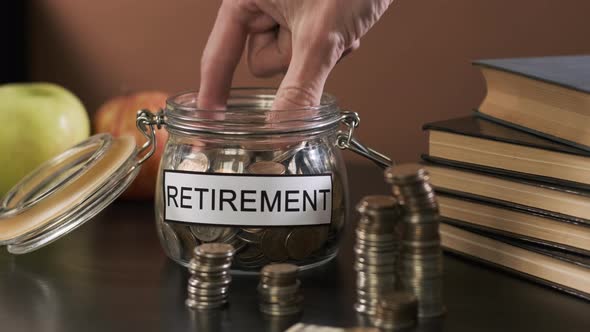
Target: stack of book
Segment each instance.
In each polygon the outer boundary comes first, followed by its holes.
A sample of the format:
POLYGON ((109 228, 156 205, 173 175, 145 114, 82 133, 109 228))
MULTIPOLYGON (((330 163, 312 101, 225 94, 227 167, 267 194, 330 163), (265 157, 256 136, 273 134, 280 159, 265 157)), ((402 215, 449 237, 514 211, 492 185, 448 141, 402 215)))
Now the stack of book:
POLYGON ((443 245, 447 250, 480 260, 590 300, 590 56, 577 56, 485 60, 474 63, 482 69, 487 85, 487 95, 480 107, 472 116, 427 124, 423 128, 429 132, 429 154, 423 156, 433 184, 437 190, 441 214, 444 222, 441 226, 441 237, 443 245))

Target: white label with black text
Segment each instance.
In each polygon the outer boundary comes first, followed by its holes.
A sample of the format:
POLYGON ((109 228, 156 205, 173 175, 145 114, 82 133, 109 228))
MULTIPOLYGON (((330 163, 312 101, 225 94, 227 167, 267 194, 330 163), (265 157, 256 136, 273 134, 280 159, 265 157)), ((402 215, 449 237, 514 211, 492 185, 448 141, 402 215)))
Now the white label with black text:
POLYGON ((165 170, 163 180, 163 193, 165 209, 165 219, 171 221, 227 225, 260 226, 288 226, 330 224, 332 209, 332 180, 330 175, 256 175, 210 174, 165 170))

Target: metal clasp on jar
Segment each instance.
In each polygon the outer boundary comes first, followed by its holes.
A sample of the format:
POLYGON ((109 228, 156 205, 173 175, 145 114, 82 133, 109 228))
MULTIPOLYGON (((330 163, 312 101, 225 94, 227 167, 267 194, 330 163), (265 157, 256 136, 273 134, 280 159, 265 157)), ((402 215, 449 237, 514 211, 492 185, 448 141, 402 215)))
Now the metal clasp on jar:
POLYGON ((348 132, 344 132, 340 131, 337 136, 336 144, 341 150, 348 149, 376 163, 379 167, 386 168, 394 165, 393 161, 388 157, 366 146, 356 139, 353 135, 356 128, 360 123, 360 118, 358 113, 350 111, 341 111, 342 115, 341 122, 348 127, 348 132))
POLYGON ((140 132, 145 136, 147 140, 140 148, 137 153, 137 156, 141 156, 137 163, 138 165, 142 164, 153 155, 156 149, 156 138, 154 126, 160 129, 165 123, 163 112, 163 109, 154 114, 145 108, 137 112, 136 119, 136 125, 140 132))

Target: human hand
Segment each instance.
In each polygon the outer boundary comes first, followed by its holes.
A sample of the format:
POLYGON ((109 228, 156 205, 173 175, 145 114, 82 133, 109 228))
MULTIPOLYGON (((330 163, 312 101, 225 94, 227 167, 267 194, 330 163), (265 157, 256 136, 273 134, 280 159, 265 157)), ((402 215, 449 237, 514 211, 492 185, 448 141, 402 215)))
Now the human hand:
POLYGON ((311 106, 319 104, 324 85, 329 74, 341 57, 358 47, 360 38, 372 27, 385 11, 393 0, 224 0, 221 5, 213 28, 201 59, 201 76, 198 106, 203 109, 224 109, 232 82, 233 74, 248 40, 248 50, 247 57, 250 70, 255 76, 266 77, 281 73, 286 73, 280 85, 272 109, 291 109, 311 106))

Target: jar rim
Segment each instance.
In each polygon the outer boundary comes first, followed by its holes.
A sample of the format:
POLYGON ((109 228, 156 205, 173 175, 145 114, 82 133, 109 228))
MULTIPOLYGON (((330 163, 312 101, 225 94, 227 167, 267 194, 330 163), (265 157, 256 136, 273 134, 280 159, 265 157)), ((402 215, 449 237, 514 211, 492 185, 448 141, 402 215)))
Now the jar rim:
POLYGON ((277 89, 261 87, 237 87, 231 89, 225 110, 198 109, 197 105, 198 91, 193 91, 181 93, 168 98, 164 112, 165 122, 169 131, 175 131, 187 134, 202 133, 218 135, 266 135, 325 130, 335 127, 342 118, 342 113, 336 103, 336 99, 331 95, 326 93, 322 95, 320 105, 294 109, 276 110, 271 109, 277 89))

